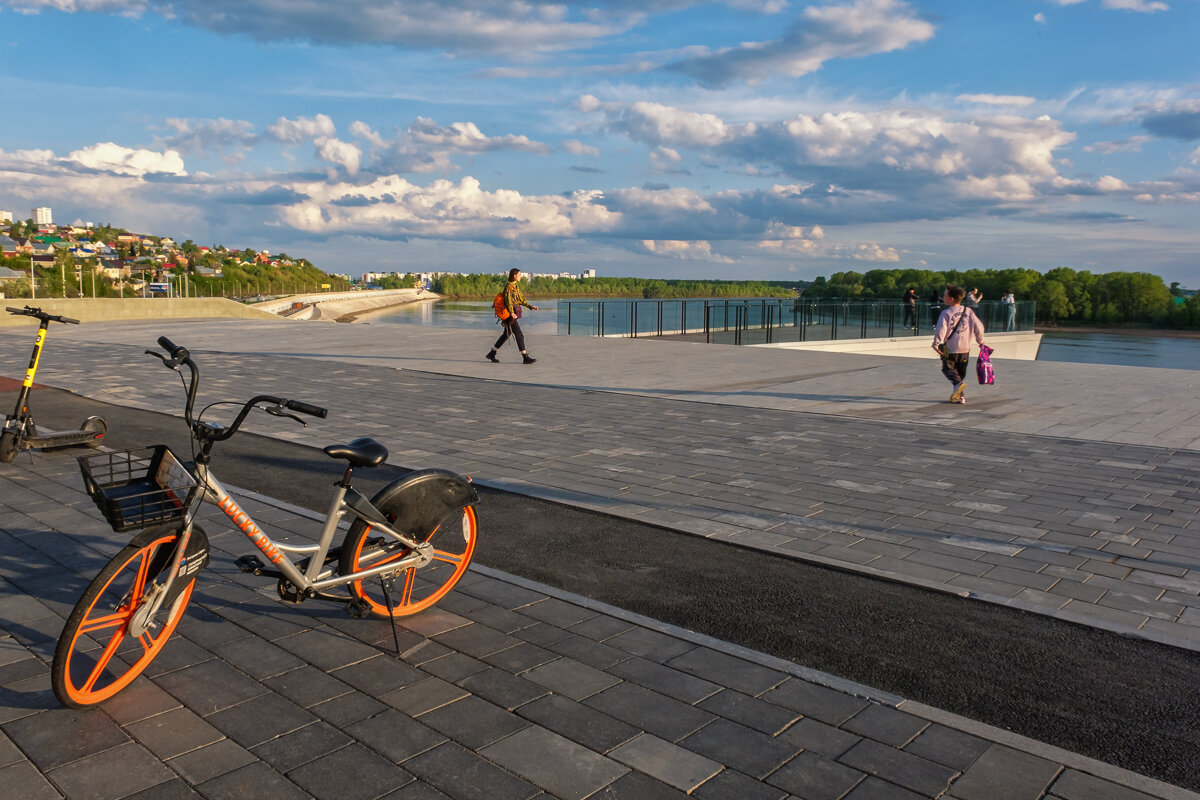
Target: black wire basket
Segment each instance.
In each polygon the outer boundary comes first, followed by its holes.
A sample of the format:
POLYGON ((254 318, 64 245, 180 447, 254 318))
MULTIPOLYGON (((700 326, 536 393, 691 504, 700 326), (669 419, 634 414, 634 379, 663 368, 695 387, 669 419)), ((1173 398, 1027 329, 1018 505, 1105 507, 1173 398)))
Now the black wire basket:
POLYGON ((198 487, 198 481, 165 444, 122 451, 99 453, 78 458, 86 490, 116 532, 123 532, 183 519, 187 513, 198 487))

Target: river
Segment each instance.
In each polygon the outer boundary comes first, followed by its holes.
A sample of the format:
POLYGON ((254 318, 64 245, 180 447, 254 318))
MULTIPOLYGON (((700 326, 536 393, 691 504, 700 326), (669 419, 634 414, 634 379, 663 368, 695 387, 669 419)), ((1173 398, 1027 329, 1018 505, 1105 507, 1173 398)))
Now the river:
MULTIPOLYGON (((1200 370, 1200 338, 1097 332, 1049 331, 1044 334, 1037 360, 1048 361, 1189 369, 1200 370)), ((366 319, 373 323, 412 325, 494 331, 498 336, 500 330, 489 301, 445 300, 446 301, 412 303, 373 314, 366 319)), ((526 310, 521 320, 522 329, 533 336, 557 335, 557 299, 531 301, 540 308, 535 312, 526 310)))

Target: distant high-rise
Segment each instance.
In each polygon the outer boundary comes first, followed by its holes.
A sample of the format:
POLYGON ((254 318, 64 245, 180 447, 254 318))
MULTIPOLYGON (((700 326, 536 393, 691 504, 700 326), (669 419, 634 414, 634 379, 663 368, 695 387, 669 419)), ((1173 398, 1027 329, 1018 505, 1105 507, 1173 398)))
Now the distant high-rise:
POLYGON ((50 207, 39 207, 33 209, 33 220, 36 225, 53 225, 52 210, 50 207))
POLYGON ((4 211, 0 210, 0 223, 5 222, 11 223, 13 220, 13 215, 11 211, 4 211))

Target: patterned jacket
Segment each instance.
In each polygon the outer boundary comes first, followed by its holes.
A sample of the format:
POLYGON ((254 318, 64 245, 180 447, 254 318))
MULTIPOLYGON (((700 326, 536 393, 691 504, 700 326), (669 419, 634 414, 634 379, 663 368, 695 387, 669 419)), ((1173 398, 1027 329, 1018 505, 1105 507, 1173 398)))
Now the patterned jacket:
POLYGON ((505 305, 510 314, 515 316, 517 306, 523 306, 532 310, 533 306, 527 301, 520 288, 517 281, 509 281, 506 286, 504 292, 504 297, 505 305))

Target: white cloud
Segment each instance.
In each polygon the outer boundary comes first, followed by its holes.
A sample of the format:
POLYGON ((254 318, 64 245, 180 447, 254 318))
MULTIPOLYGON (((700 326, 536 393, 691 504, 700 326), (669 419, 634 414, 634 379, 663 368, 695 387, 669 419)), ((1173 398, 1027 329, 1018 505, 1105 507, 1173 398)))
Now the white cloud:
POLYGON ((600 150, 594 147, 587 145, 580 141, 575 139, 570 139, 563 142, 563 150, 573 155, 581 155, 596 156, 600 155, 600 150))
POLYGON ((894 51, 931 39, 936 31, 932 24, 916 16, 912 6, 901 0, 857 0, 853 3, 806 7, 780 39, 752 42, 714 51, 699 47, 700 54, 674 63, 669 68, 690 75, 704 85, 719 86, 735 81, 755 82, 774 75, 797 77, 819 70, 825 62, 837 58, 857 58, 894 51))
POLYGON ((1033 17, 1035 22, 1042 24, 1046 24, 1046 18, 1044 13, 1040 12, 1033 17))
POLYGON ((336 128, 331 118, 324 114, 318 114, 313 117, 300 117, 295 120, 291 120, 285 117, 281 117, 267 129, 268 135, 277 141, 289 144, 296 144, 314 140, 318 138, 336 137, 336 128))
MULTIPOLYGON (((51 0, 10 0, 13 9, 24 12, 51 10, 70 12, 86 11, 136 16, 151 12, 224 35, 243 35, 263 41, 302 40, 335 44, 372 43, 419 49, 434 49, 473 54, 483 51, 506 53, 514 57, 525 57, 532 52, 548 52, 624 33, 644 19, 643 9, 618 2, 583 8, 568 4, 538 0, 506 0, 502 2, 481 2, 477 0, 356 0, 352 12, 339 12, 327 3, 272 0, 51 0)), ((690 2, 666 2, 663 6, 687 6, 690 2)))
POLYGON ((357 146, 331 137, 323 137, 315 140, 315 153, 320 159, 333 164, 342 166, 352 176, 357 173, 361 164, 362 152, 357 146))
POLYGON ((1130 11, 1142 13, 1153 13, 1159 11, 1166 11, 1170 8, 1167 3, 1154 0, 1103 0, 1102 4, 1104 8, 1130 11))
POLYGON ((960 101, 988 105, 1002 105, 1023 107, 1036 103, 1036 98, 1026 96, 1014 95, 974 94, 959 94, 956 99, 960 101))
POLYGON ((500 150, 514 150, 545 154, 551 151, 547 145, 531 140, 527 136, 509 134, 497 137, 486 137, 473 122, 455 122, 447 126, 438 126, 432 119, 419 117, 409 126, 408 134, 415 143, 465 153, 479 153, 500 150))
POLYGON ((1102 154, 1109 154, 1121 152, 1141 152, 1142 146, 1153 138, 1149 136, 1134 136, 1127 139, 1110 141, 1100 141, 1084 146, 1083 150, 1087 152, 1094 152, 1102 154))
POLYGON ((534 247, 540 242, 558 237, 570 238, 583 231, 602 230, 613 223, 616 216, 594 203, 595 196, 524 196, 513 190, 485 191, 476 178, 467 177, 457 182, 436 180, 422 187, 397 176, 384 176, 366 184, 330 183, 298 183, 292 187, 309 199, 279 209, 283 223, 311 233, 372 235, 384 238, 419 237, 475 240, 534 247))
POLYGON ((900 254, 895 248, 882 246, 877 243, 870 243, 851 247, 835 249, 834 254, 838 256, 855 260, 879 263, 895 263, 901 260, 900 254))
MULTIPOLYGON (((1131 11, 1143 13, 1151 13, 1169 10, 1168 4, 1157 0, 1102 0, 1101 4, 1103 8, 1110 9, 1131 11)), ((1087 0, 1049 0, 1060 6, 1066 6, 1078 4, 1087 0)))
POLYGON ((736 168, 770 163, 788 175, 818 177, 836 174, 841 184, 861 187, 922 184, 974 180, 968 195, 977 196, 981 186, 996 186, 998 198, 1011 199, 1015 179, 1028 185, 1057 176, 1053 154, 1076 137, 1050 117, 990 116, 961 121, 933 111, 897 110, 870 112, 848 111, 815 115, 802 114, 781 120, 750 123, 730 123, 718 117, 645 102, 627 104, 595 102, 581 104, 605 116, 606 126, 652 148, 693 149, 725 160, 736 168))
POLYGON ((108 141, 73 151, 66 158, 86 168, 124 175, 141 176, 151 173, 164 173, 176 175, 186 175, 183 159, 177 151, 169 150, 161 153, 144 149, 134 149, 121 146, 108 141))
POLYGON ((53 10, 71 13, 81 12, 114 13, 125 16, 138 16, 147 10, 150 4, 149 0, 12 0, 9 4, 15 11, 26 13, 36 13, 42 10, 53 10))
POLYGON ((642 240, 640 244, 644 251, 651 254, 679 260, 696 260, 721 263, 735 263, 733 259, 714 253, 710 241, 653 240, 642 240))
POLYGON ((522 135, 487 136, 473 122, 457 122, 441 127, 433 119, 418 117, 405 129, 397 132, 390 140, 359 120, 350 126, 351 133, 371 145, 365 168, 378 174, 450 172, 457 168, 453 160, 456 155, 475 155, 503 151, 525 152, 540 155, 550 154, 551 147, 522 135))
POLYGON ((165 148, 176 150, 184 154, 205 157, 234 150, 234 158, 240 157, 241 151, 255 144, 259 139, 253 132, 253 124, 244 120, 167 118, 164 124, 174 132, 160 140, 165 148))

